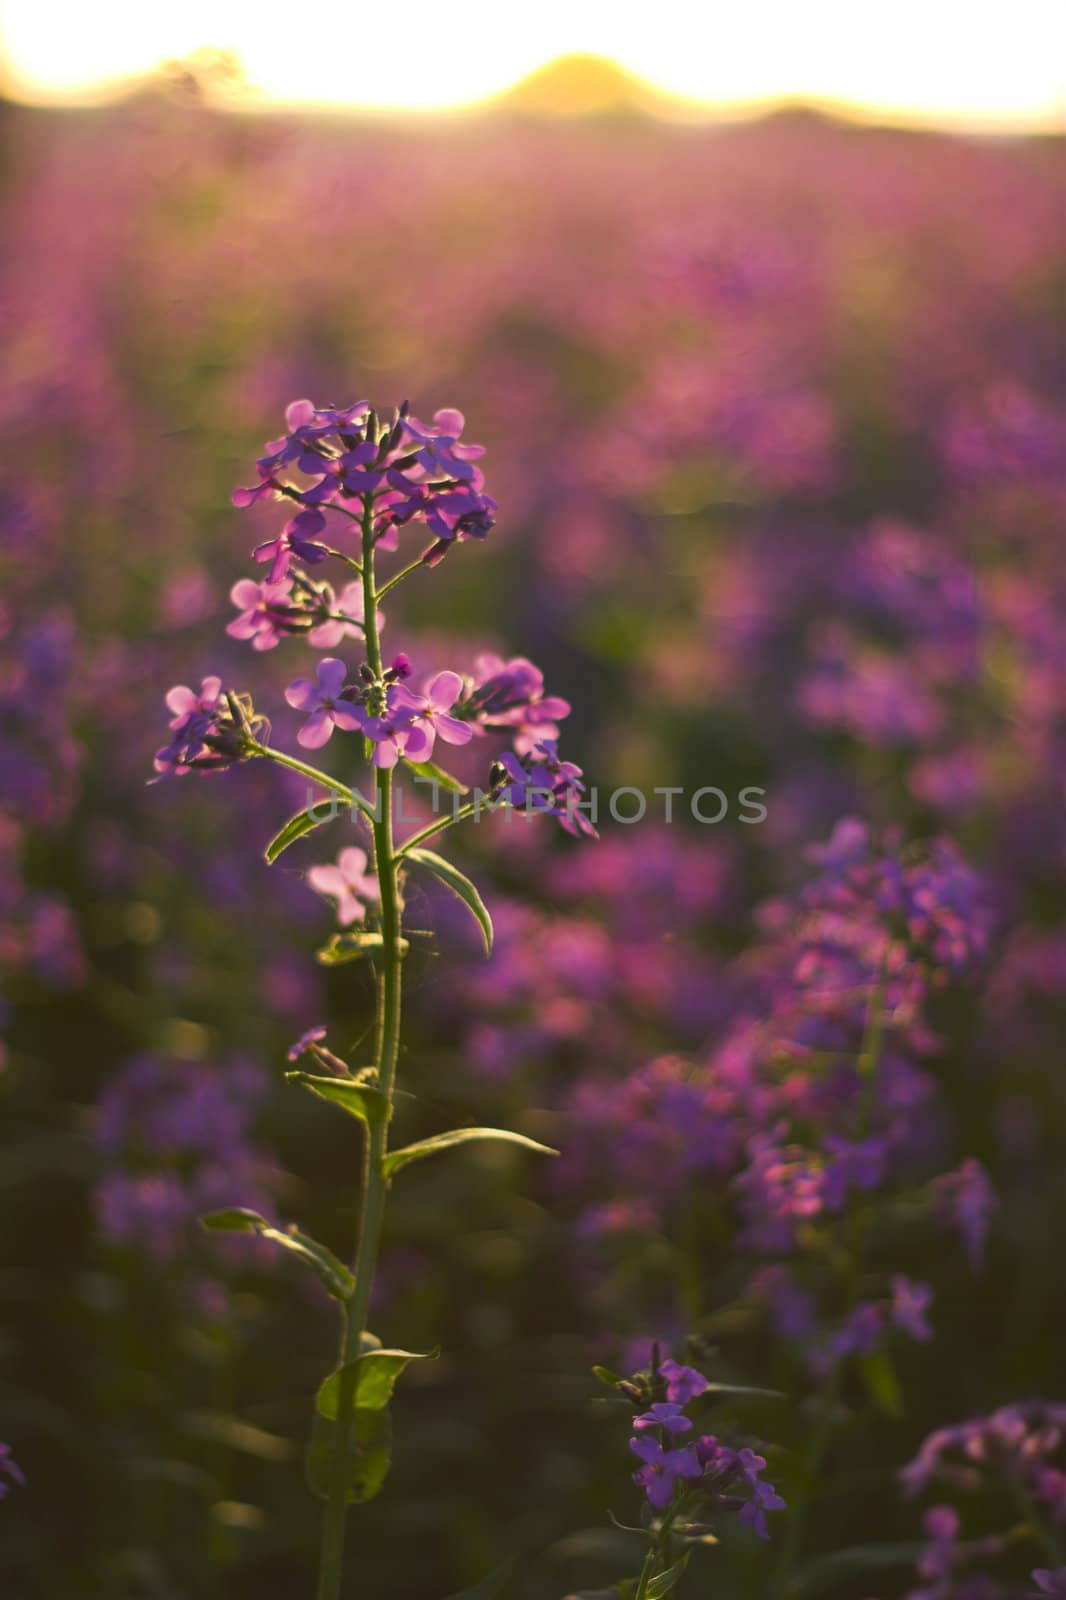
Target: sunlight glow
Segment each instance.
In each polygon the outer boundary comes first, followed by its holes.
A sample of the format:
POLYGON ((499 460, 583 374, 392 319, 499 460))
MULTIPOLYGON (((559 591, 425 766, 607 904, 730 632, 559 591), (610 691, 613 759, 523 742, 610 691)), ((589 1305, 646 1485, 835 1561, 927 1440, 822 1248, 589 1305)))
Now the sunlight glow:
POLYGON ((1066 131, 1066 7, 1061 0, 1015 0, 1010 7, 974 4, 972 0, 754 0, 726 6, 717 0, 580 0, 466 0, 457 8, 432 0, 409 0, 403 5, 296 8, 270 0, 185 0, 180 7, 116 0, 7 1, 0 26, 0 53, 7 87, 19 98, 43 103, 104 100, 165 62, 211 47, 235 52, 247 84, 241 103, 430 111, 468 106, 505 91, 529 73, 560 56, 584 52, 607 58, 684 107, 730 110, 785 99, 838 103, 868 115, 965 127, 1066 131))

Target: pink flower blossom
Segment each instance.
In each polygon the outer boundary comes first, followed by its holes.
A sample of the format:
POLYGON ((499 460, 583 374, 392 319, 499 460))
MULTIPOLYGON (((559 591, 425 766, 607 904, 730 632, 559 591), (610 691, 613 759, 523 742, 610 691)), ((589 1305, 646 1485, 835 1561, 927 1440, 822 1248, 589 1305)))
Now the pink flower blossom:
POLYGON ((367 872, 367 855, 363 849, 352 845, 341 851, 335 864, 312 867, 308 873, 308 882, 317 893, 335 899, 337 919, 343 928, 365 918, 366 908, 364 902, 378 899, 379 890, 376 878, 367 872))

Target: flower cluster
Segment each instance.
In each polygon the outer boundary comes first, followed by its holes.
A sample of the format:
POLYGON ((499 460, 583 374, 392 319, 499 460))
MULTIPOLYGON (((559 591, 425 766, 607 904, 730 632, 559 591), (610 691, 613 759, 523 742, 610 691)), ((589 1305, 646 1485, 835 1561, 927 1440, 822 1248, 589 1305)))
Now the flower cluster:
POLYGON ((234 505, 245 507, 265 498, 287 498, 302 506, 275 539, 257 547, 256 559, 272 562, 267 584, 280 586, 288 575, 293 556, 316 565, 332 552, 317 537, 326 530, 328 510, 351 516, 351 502, 371 506, 375 542, 385 549, 396 549, 398 528, 416 523, 424 525, 435 538, 422 554, 424 564, 437 564, 456 541, 485 537, 493 526, 496 504, 484 491, 481 471, 475 464, 484 448, 462 443, 464 416, 452 408, 437 411, 430 426, 411 416, 405 402, 390 425, 382 426, 366 401, 343 409, 316 409, 309 400, 297 400, 286 409, 286 434, 270 443, 256 464, 258 483, 233 492, 234 505))
POLYGON ((1011 1521, 1002 1530, 969 1540, 961 1538, 963 1520, 953 1504, 937 1504, 924 1518, 927 1541, 917 1567, 920 1586, 910 1590, 905 1600, 1005 1600, 1034 1591, 1021 1588, 1010 1575, 1008 1556, 1021 1538, 1057 1555, 1060 1566, 1033 1570, 1030 1577, 1039 1592, 1055 1595, 1066 1592, 1066 1567, 1061 1567, 1061 1535, 1066 1526, 1066 1405, 1036 1402, 1006 1406, 993 1413, 937 1430, 925 1439, 914 1459, 899 1474, 907 1495, 919 1494, 933 1486, 960 1494, 983 1495, 1002 1505, 1005 1518, 1022 1512, 1022 1525, 1011 1521))
POLYGON ((172 713, 170 742, 155 753, 154 769, 163 776, 185 773, 192 769, 205 770, 224 769, 245 758, 250 752, 257 737, 266 731, 265 720, 256 716, 247 697, 223 694, 221 678, 212 675, 203 679, 199 692, 184 685, 173 687, 166 696, 167 707, 172 713))
MULTIPOLYGON (((317 649, 330 650, 366 634, 367 594, 374 593, 374 641, 386 623, 376 599, 411 569, 398 573, 380 591, 364 570, 378 550, 396 550, 399 528, 420 523, 435 537, 416 565, 435 566, 453 544, 487 535, 496 505, 485 493, 478 461, 483 448, 461 442, 464 420, 454 409, 439 410, 429 426, 410 416, 406 403, 389 420, 378 416, 365 401, 339 411, 300 400, 288 406, 285 435, 269 443, 257 464, 258 483, 235 492, 234 503, 243 507, 274 498, 297 502, 300 507, 275 537, 256 546, 255 560, 270 564, 265 580, 240 579, 230 593, 238 614, 226 631, 262 653, 297 635, 317 649), (310 571, 332 558, 359 572, 339 590, 310 571), (359 536, 352 552, 324 542, 323 535, 343 540, 355 531, 359 536), (326 523, 330 511, 342 519, 335 528, 326 523)), ((304 749, 321 749, 336 731, 358 734, 371 750, 374 768, 389 770, 402 760, 418 767, 430 761, 438 740, 459 748, 488 733, 509 734, 514 747, 491 764, 487 792, 494 802, 558 817, 566 832, 596 836, 583 807, 582 769, 558 756, 558 724, 571 711, 568 701, 547 693, 542 672, 527 658, 480 654, 468 675, 449 669, 433 673, 416 687, 411 661, 401 652, 386 667, 376 659, 351 667, 334 654, 319 659, 312 675, 288 683, 285 701, 306 718, 295 737, 304 749)), ((246 697, 224 692, 221 677, 208 676, 197 691, 181 685, 168 692, 171 740, 156 753, 155 767, 161 775, 224 767, 262 752, 271 730, 246 697)))
MULTIPOLYGON (((102 1168, 95 1196, 98 1223, 103 1237, 113 1245, 137 1246, 159 1263, 168 1263, 189 1247, 197 1217, 229 1200, 234 1182, 240 1182, 251 1203, 269 1213, 279 1174, 254 1139, 253 1121, 268 1085, 261 1071, 246 1060, 231 1061, 223 1068, 144 1056, 130 1060, 108 1085, 98 1104, 94 1137, 102 1168)), ((247 1240, 238 1243, 247 1258, 247 1240)))
POLYGON ((695 1369, 668 1358, 616 1386, 636 1407, 629 1447, 640 1463, 632 1476, 653 1512, 671 1512, 682 1524, 706 1520, 717 1512, 731 1513, 763 1539, 769 1537, 766 1513, 784 1509, 786 1504, 772 1485, 761 1477, 767 1465, 765 1458, 746 1446, 736 1450, 721 1443, 716 1436, 707 1433, 690 1440, 695 1424, 685 1409, 711 1388, 707 1378, 695 1369))
POLYGON ((945 840, 913 851, 888 838, 880 847, 864 825, 847 820, 811 855, 817 871, 791 899, 771 901, 759 913, 765 940, 725 973, 724 988, 735 996, 735 1013, 702 1060, 663 1055, 616 1080, 590 1073, 568 1092, 569 1137, 560 1177, 577 1196, 592 1196, 589 1217, 602 1217, 601 1197, 638 1202, 670 1234, 682 1210, 691 1222, 695 1192, 708 1227, 730 1226, 749 1257, 759 1258, 747 1283, 748 1302, 765 1307, 775 1328, 819 1375, 852 1356, 870 1355, 894 1335, 928 1342, 932 1288, 899 1272, 885 1272, 883 1289, 852 1299, 830 1263, 851 1258, 855 1216, 866 1211, 935 1219, 959 1232, 974 1266, 979 1266, 994 1197, 981 1164, 972 1158, 955 1171, 938 1170, 944 1140, 937 1083, 926 1062, 938 1049, 926 1010, 931 994, 977 970, 987 956, 993 923, 986 887, 945 840))

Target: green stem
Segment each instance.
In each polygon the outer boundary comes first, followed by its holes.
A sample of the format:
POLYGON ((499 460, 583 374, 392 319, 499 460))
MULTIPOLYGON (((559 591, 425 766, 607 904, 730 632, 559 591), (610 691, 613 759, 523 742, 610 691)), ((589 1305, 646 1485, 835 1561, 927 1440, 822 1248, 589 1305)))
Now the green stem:
POLYGON ((654 1542, 649 1549, 638 1580, 638 1585, 634 1600, 646 1600, 647 1587, 653 1577, 657 1576, 656 1569, 664 1558, 668 1568, 670 1557, 669 1541, 672 1525, 680 1509, 681 1501, 675 1500, 673 1507, 668 1511, 660 1526, 654 1542))
MULTIPOLYGON (((793 1498, 775 1574, 774 1592, 783 1599, 787 1595, 789 1583, 804 1542, 813 1499, 812 1486, 833 1439, 843 1378, 842 1365, 838 1362, 823 1387, 803 1461, 803 1479, 799 1494, 793 1498)), ((860 1093, 860 1135, 867 1131, 884 1043, 886 1020, 884 1009, 887 977, 887 958, 883 958, 868 1001, 857 1065, 863 1081, 860 1093)), ((851 1206, 845 1220, 852 1242, 849 1277, 846 1287, 847 1311, 851 1311, 858 1302, 867 1232, 864 1214, 851 1206)))
POLYGON ((385 597, 396 585, 423 565, 421 557, 398 572, 382 586, 378 593, 379 600, 385 597))
MULTIPOLYGON (((355 1288, 347 1307, 341 1349, 341 1365, 345 1369, 340 1388, 329 1494, 323 1518, 318 1600, 340 1600, 347 1507, 347 1483, 355 1388, 355 1362, 361 1352, 381 1238, 387 1187, 383 1164, 387 1153, 388 1119, 368 1127, 362 1167, 358 1237, 354 1261, 355 1288)), ((400 1036, 402 985, 401 914, 397 883, 397 859, 393 835, 393 773, 388 770, 375 772, 375 804, 371 820, 375 869, 380 891, 380 915, 383 946, 377 1010, 377 1084, 391 1108, 395 1086, 400 1036)), ((368 496, 363 517, 363 576, 368 664, 380 679, 381 657, 376 622, 376 595, 372 538, 372 502, 368 496)))
POLYGON ((258 757, 265 757, 273 761, 301 774, 321 786, 331 790, 343 799, 350 805, 354 803, 368 809, 362 797, 356 797, 351 789, 329 775, 297 759, 262 744, 255 744, 254 755, 258 757))

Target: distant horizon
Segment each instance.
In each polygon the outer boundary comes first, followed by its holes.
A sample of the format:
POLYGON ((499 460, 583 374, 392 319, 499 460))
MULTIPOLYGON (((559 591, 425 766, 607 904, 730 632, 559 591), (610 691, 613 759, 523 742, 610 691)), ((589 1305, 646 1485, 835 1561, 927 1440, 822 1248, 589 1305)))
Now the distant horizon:
POLYGON ((176 88, 183 72, 199 83, 205 110, 239 115, 313 117, 334 121, 404 122, 413 126, 454 123, 509 114, 557 123, 589 121, 606 116, 630 115, 680 127, 721 127, 759 122, 781 116, 806 115, 851 127, 986 138, 1066 138, 1066 115, 995 120, 986 117, 924 113, 920 110, 796 92, 745 99, 703 100, 672 94, 608 58, 575 51, 545 63, 495 93, 452 105, 426 106, 278 99, 238 80, 230 85, 215 80, 205 63, 190 57, 161 60, 154 69, 97 85, 77 95, 25 91, 0 59, 0 101, 28 110, 93 111, 115 110, 152 94, 166 95, 169 78, 176 88), (552 78, 574 65, 592 63, 616 75, 617 84, 630 92, 610 99, 568 103, 560 96, 539 91, 554 88, 552 78))
POLYGON ((1062 134, 1066 129, 1066 15, 1053 0, 1018 0, 1007 27, 956 0, 939 0, 935 8, 910 0, 856 14, 845 0, 811 0, 801 14, 784 0, 758 0, 735 16, 683 0, 660 0, 652 27, 643 8, 612 7, 597 0, 542 0, 534 25, 520 38, 498 0, 469 0, 460 25, 443 28, 431 0, 409 0, 400 25, 384 12, 339 13, 328 20, 329 48, 301 49, 288 20, 262 0, 189 0, 179 13, 148 8, 128 12, 123 0, 99 0, 90 12, 63 0, 57 11, 10 0, 0 30, 0 82, 7 99, 34 105, 94 105, 118 100, 187 63, 208 70, 212 102, 236 109, 318 110, 408 116, 459 115, 519 100, 544 115, 631 108, 679 122, 748 118, 782 107, 803 107, 853 121, 963 133, 1062 134))

